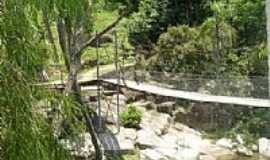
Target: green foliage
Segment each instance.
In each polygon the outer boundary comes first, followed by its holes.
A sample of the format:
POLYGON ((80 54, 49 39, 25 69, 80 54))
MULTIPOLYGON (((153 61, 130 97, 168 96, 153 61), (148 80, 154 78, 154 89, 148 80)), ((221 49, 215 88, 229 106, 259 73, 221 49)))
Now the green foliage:
POLYGON ((249 70, 251 75, 266 76, 267 74, 268 69, 267 60, 268 56, 267 55, 266 44, 264 43, 260 43, 262 44, 254 45, 256 46, 246 48, 245 53, 242 54, 248 55, 249 63, 249 70))
POLYGON ((126 127, 134 128, 138 128, 141 121, 142 115, 142 113, 135 107, 137 106, 135 106, 131 104, 132 105, 128 105, 126 111, 125 111, 122 113, 121 113, 120 117, 122 125, 126 127))
POLYGON ((232 68, 223 68, 229 63, 233 65, 235 70, 236 65, 240 60, 237 54, 232 53, 231 51, 233 43, 232 42, 235 38, 235 30, 228 25, 224 23, 220 24, 220 38, 221 43, 219 56, 216 55, 214 46, 216 41, 214 33, 214 24, 212 20, 206 22, 202 26, 193 28, 186 26, 173 27, 169 28, 167 32, 161 35, 158 41, 154 52, 154 56, 149 60, 151 65, 154 69, 167 71, 172 72, 197 73, 216 72, 219 68, 223 73, 225 70, 229 70, 232 68), (218 64, 215 62, 218 61, 218 64))
POLYGON ((270 113, 269 109, 265 109, 259 108, 260 109, 248 110, 243 110, 237 114, 234 115, 235 120, 237 123, 232 127, 228 133, 228 137, 229 136, 233 138, 240 134, 243 135, 244 140, 246 144, 256 144, 257 139, 261 137, 268 137, 269 139, 269 132, 270 134, 269 125, 270 119, 269 117, 270 113))
POLYGON ((48 57, 48 53, 45 45, 42 41, 42 35, 38 31, 38 27, 40 27, 39 17, 37 12, 31 13, 32 7, 30 3, 26 1, 15 2, 13 1, 7 1, 3 9, 3 13, 0 18, 1 23, 0 24, 1 46, 3 50, 2 51, 8 54, 2 54, 0 58, 7 58, 17 65, 23 70, 29 74, 33 74, 32 75, 46 63, 48 57), (36 56, 36 53, 43 53, 39 56, 36 56), (21 9, 16 9, 16 7, 23 8, 21 9))
MULTIPOLYGON (((54 137, 54 129, 48 122, 46 118, 39 114, 40 108, 37 107, 34 102, 39 101, 40 98, 49 98, 45 92, 35 87, 28 83, 26 76, 29 76, 24 71, 20 70, 18 66, 12 65, 8 62, 1 62, 0 73, 0 81, 1 85, 0 92, 1 98, 0 105, 1 119, 0 126, 1 130, 0 143, 1 150, 0 153, 0 157, 4 159, 16 160, 33 159, 47 160, 56 159, 68 159, 68 155, 57 142, 56 137, 54 137)), ((59 99, 57 103, 60 103, 59 99)), ((49 105, 48 107, 54 107, 49 105)))
POLYGON ((230 8, 231 12, 231 14, 227 14, 227 19, 230 19, 232 25, 238 30, 239 34, 238 41, 239 41, 239 45, 244 46, 250 46, 258 44, 266 40, 266 25, 265 6, 265 2, 261 0, 230 0, 228 8, 230 8))
POLYGON ((147 41, 154 41, 158 36, 165 29, 162 25, 162 21, 164 24, 164 18, 162 14, 162 12, 164 12, 162 8, 166 8, 166 0, 162 1, 145 0, 141 0, 139 5, 138 12, 132 13, 131 17, 126 25, 129 29, 130 39, 133 44, 138 44, 150 43, 147 41))
POLYGON ((0 95, 0 155, 1 159, 16 160, 54 160, 71 159, 69 154, 59 145, 55 136, 55 129, 50 120, 42 114, 45 112, 37 103, 41 101, 46 102, 46 107, 53 109, 59 110, 60 114, 63 118, 68 118, 79 121, 70 110, 76 110, 79 114, 78 105, 69 99, 47 91, 33 84, 38 83, 37 78, 39 70, 45 65, 48 51, 46 43, 43 38, 43 30, 39 28, 41 27, 40 16, 40 11, 36 2, 31 0, 23 1, 10 0, 4 2, 2 8, 0 18, 0 33, 0 95))
POLYGON ((133 44, 137 45, 141 45, 147 48, 150 42, 156 42, 160 34, 166 30, 168 26, 174 25, 183 24, 197 25, 203 22, 203 21, 209 13, 209 4, 204 1, 206 0, 196 0, 187 2, 171 0, 141 0, 138 7, 138 11, 132 14, 127 25, 129 28, 130 39, 133 44))
POLYGON ((208 61, 208 53, 207 48, 204 47, 208 45, 203 45, 200 40, 198 28, 190 28, 187 26, 181 26, 179 27, 173 27, 169 28, 167 33, 162 34, 159 39, 155 51, 157 53, 150 61, 150 63, 158 68, 158 70, 162 70, 174 72, 187 72, 192 71, 201 72, 197 69, 203 69, 203 65, 203 60, 208 61), (200 59, 200 61, 197 60, 200 59))
POLYGON ((108 10, 105 9, 101 10, 101 12, 96 13, 94 19, 95 21, 94 26, 94 30, 98 32, 102 31, 103 30, 109 25, 116 19, 118 15, 117 10, 108 10))
MULTIPOLYGON (((257 74, 266 73, 264 65, 266 60, 266 56, 258 58, 258 55, 263 53, 261 45, 266 38, 264 2, 260 0, 251 1, 247 0, 212 1, 191 1, 190 4, 179 1, 175 1, 165 0, 161 1, 149 0, 141 0, 139 6, 138 11, 131 16, 127 27, 129 27, 130 40, 134 46, 141 46, 144 49, 152 50, 150 56, 154 55, 150 60, 155 69, 163 69, 167 71, 182 71, 199 73, 203 70, 211 73, 215 72, 222 73, 228 73, 246 75, 255 73, 257 74), (193 35, 193 39, 184 46, 188 46, 185 51, 182 45, 172 46, 170 50, 170 44, 167 46, 159 44, 165 36, 159 36, 169 25, 188 24, 189 27, 194 26, 195 34, 188 30, 187 36, 193 35), (157 47, 153 47, 152 43, 157 41, 157 47), (179 47, 181 48, 177 57, 176 52, 179 47), (197 54, 192 54, 192 58, 189 53, 193 50, 193 53, 198 52, 197 54), (201 57, 197 57, 194 55, 201 55, 201 57), (185 56, 181 53, 186 52, 185 56), (197 45, 192 45, 192 43, 197 45), (160 58, 161 62, 159 63, 160 58)), ((141 47, 137 47, 137 52, 144 55, 143 59, 149 59, 149 53, 143 50, 139 50, 141 47)), ((174 39, 167 41, 174 44, 179 39, 174 39)))
POLYGON ((122 9, 127 9, 129 12, 136 11, 138 8, 140 1, 141 0, 104 0, 110 3, 116 4, 114 3, 119 3, 123 5, 122 7, 126 7, 122 9))

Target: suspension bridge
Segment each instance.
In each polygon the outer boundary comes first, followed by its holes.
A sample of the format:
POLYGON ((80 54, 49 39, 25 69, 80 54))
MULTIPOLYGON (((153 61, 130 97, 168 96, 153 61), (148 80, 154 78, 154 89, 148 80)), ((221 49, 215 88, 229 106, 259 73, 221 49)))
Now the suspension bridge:
MULTIPOLYGON (((136 91, 154 95, 174 98, 178 99, 182 99, 191 101, 200 102, 212 103, 225 104, 229 104, 237 106, 257 107, 261 107, 265 108, 270 107, 270 100, 268 99, 256 98, 242 97, 226 96, 212 95, 203 93, 193 92, 182 90, 178 90, 159 86, 159 85, 150 84, 146 82, 138 82, 130 80, 125 80, 121 79, 118 83, 118 80, 113 78, 103 78, 99 79, 91 78, 84 78, 78 81, 82 86, 86 86, 90 84, 97 84, 95 83, 99 82, 102 84, 108 84, 125 88, 136 91)), ((49 88, 54 89, 64 89, 65 84, 58 81, 55 82, 43 84, 49 88)), ((81 87, 86 90, 90 87, 81 87)))

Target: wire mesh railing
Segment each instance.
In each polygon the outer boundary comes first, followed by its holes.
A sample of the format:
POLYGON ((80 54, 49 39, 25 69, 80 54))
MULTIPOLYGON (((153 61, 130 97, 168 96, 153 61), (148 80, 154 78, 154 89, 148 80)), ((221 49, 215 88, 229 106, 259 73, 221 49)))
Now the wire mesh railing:
MULTIPOLYGON (((151 71, 147 71, 126 69, 125 71, 121 71, 121 78, 123 81, 128 80, 135 81, 138 83, 146 83, 161 87, 185 91, 202 93, 211 95, 224 96, 243 97, 268 99, 268 78, 264 76, 242 76, 220 75, 202 75, 198 74, 176 73, 161 72, 151 71)), ((101 76, 103 78, 116 79, 118 75, 113 72, 101 76)))

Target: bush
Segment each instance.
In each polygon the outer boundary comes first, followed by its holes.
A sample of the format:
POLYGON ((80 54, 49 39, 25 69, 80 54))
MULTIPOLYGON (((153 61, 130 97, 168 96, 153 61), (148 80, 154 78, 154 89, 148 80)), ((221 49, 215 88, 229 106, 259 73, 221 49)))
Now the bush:
POLYGON ((128 105, 127 110, 120 114, 120 119, 123 126, 129 128, 138 128, 141 121, 142 116, 142 112, 139 111, 136 107, 137 106, 135 106, 131 104, 132 105, 128 105))

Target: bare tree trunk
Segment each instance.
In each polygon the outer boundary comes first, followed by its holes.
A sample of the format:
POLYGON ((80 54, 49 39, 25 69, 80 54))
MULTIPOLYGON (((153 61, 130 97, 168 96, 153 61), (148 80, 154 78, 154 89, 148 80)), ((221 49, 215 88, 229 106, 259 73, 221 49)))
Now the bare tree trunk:
POLYGON ((269 89, 268 87, 269 91, 268 89, 269 96, 270 98, 270 0, 266 0, 266 8, 267 24, 267 43, 268 59, 268 85, 269 89))
POLYGON ((78 82, 77 81, 77 76, 81 65, 80 62, 80 56, 76 56, 76 54, 74 53, 69 53, 70 57, 69 70, 68 80, 66 86, 66 92, 71 93, 69 92, 74 92, 74 94, 80 94, 80 87, 78 82))
POLYGON ((65 93, 70 96, 73 96, 74 100, 81 104, 81 107, 88 131, 91 136, 92 140, 95 150, 96 154, 95 155, 95 160, 101 160, 103 159, 103 155, 101 147, 100 148, 98 137, 94 128, 94 125, 92 121, 92 117, 88 111, 86 107, 85 109, 82 101, 81 94, 80 84, 78 82, 77 76, 79 71, 81 67, 81 55, 77 52, 76 38, 71 32, 67 33, 64 29, 65 29, 65 24, 60 22, 58 25, 59 37, 59 39, 63 53, 66 58, 66 65, 69 71, 68 79, 66 84, 65 93))
MULTIPOLYGON (((114 28, 123 18, 127 14, 124 14, 118 18, 110 25, 98 34, 94 36, 90 36, 88 40, 84 40, 83 35, 88 33, 76 25, 80 23, 78 23, 72 28, 68 19, 64 19, 58 18, 57 21, 57 27, 59 42, 63 55, 65 62, 66 67, 69 72, 68 79, 66 84, 65 93, 74 97, 75 100, 84 106, 81 98, 80 87, 77 77, 79 71, 81 67, 81 57, 84 50, 102 36, 114 28)), ((95 147, 96 155, 95 160, 102 160, 103 154, 99 144, 98 138, 95 131, 94 125, 92 122, 92 116, 83 107, 82 109, 88 130, 91 135, 94 146, 95 147)))
POLYGON ((59 58, 57 53, 57 49, 54 39, 53 34, 51 28, 51 26, 47 10, 45 8, 43 11, 43 19, 45 26, 46 29, 48 34, 48 39, 51 44, 53 48, 54 56, 54 63, 58 63, 59 62, 59 58))
POLYGON ((69 72, 70 68, 70 61, 69 57, 67 53, 68 52, 67 41, 65 28, 66 28, 64 23, 62 19, 60 18, 58 18, 57 21, 57 26, 58 36, 59 42, 63 55, 65 63, 66 68, 69 72))
MULTIPOLYGON (((70 59, 71 59, 69 68, 70 68, 68 79, 68 81, 66 85, 66 89, 65 90, 67 94, 74 96, 74 98, 77 102, 81 104, 82 107, 84 107, 81 96, 81 91, 80 86, 77 79, 77 75, 79 70, 80 70, 81 65, 80 61, 81 63, 80 55, 75 52, 71 50, 70 56, 71 55, 70 59)), ((86 108, 82 108, 83 114, 86 124, 88 131, 91 136, 92 141, 95 149, 96 154, 95 155, 95 160, 102 160, 103 158, 103 153, 99 143, 98 137, 94 128, 94 125, 92 121, 93 119, 91 115, 86 108)))

